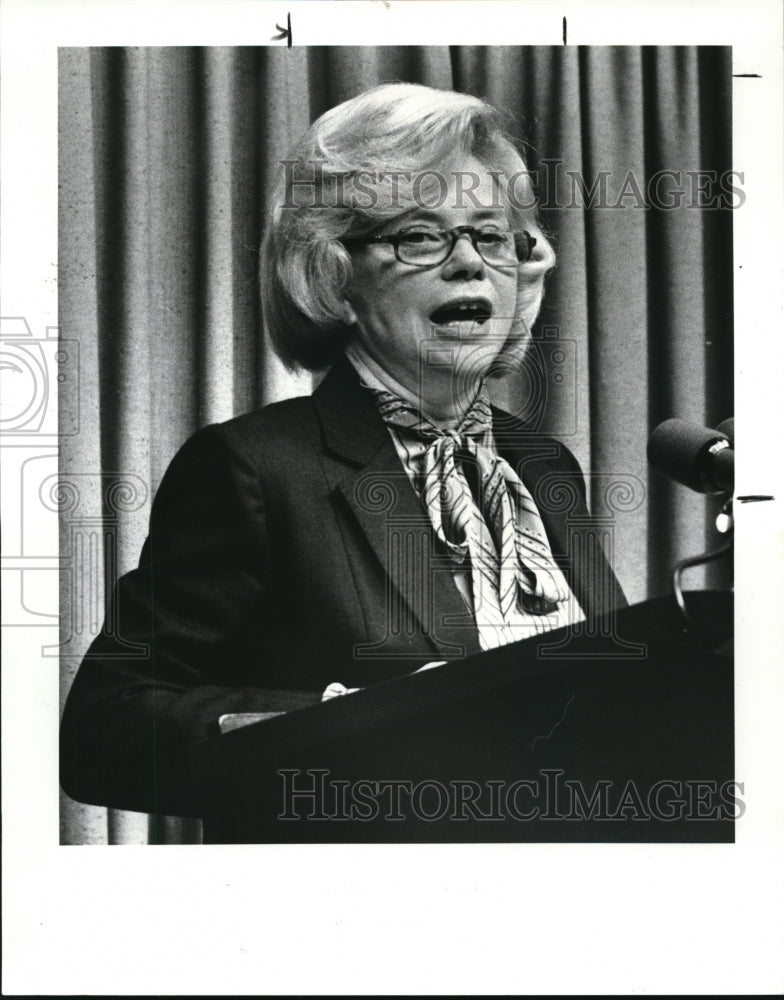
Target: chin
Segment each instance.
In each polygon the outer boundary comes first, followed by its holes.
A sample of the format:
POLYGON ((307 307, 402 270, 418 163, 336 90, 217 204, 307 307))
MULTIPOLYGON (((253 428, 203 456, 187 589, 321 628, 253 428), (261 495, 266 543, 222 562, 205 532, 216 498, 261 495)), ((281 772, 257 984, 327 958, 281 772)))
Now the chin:
MULTIPOLYGON (((459 385, 463 385, 467 388, 473 386, 480 380, 488 376, 492 370, 503 344, 494 342, 486 333, 464 337, 457 336, 451 331, 439 339, 442 349, 434 351, 432 358, 433 367, 444 374, 448 373, 459 385)), ((422 360, 428 359, 428 354, 422 354, 422 360)))

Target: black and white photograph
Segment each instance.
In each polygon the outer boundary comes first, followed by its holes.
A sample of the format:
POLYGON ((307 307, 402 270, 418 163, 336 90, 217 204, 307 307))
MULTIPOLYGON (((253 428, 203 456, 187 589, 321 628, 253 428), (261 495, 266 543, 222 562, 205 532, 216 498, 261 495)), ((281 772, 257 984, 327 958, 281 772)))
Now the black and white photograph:
POLYGON ((97 385, 90 423, 62 444, 59 492, 71 608, 63 664, 90 638, 64 708, 60 763, 65 794, 112 810, 88 821, 65 800, 63 839, 78 841, 84 826, 110 841, 190 842, 200 831, 181 817, 205 818, 204 838, 234 842, 409 840, 730 840, 743 804, 733 773, 732 579, 733 403, 732 217, 744 202, 743 175, 731 163, 731 53, 728 47, 365 47, 64 49, 60 53, 60 328, 80 330, 80 379, 97 385), (77 626, 106 615, 99 636, 77 626))
MULTIPOLYGON (((51 890, 60 921, 78 884, 97 894, 70 923, 100 924, 100 879, 130 934, 150 939, 133 914, 170 906, 190 921, 203 885, 227 890, 203 924, 227 964, 199 955, 178 980, 165 957, 155 958, 170 993, 201 985, 216 992, 334 992, 340 978, 286 964, 304 933, 323 963, 373 926, 356 915, 374 898, 383 927, 418 928, 414 955, 383 982, 362 977, 370 956, 340 984, 350 992, 758 992, 775 987, 772 958, 784 915, 769 890, 782 879, 778 702, 781 650, 773 638, 781 576, 779 404, 773 374, 781 353, 773 321, 781 258, 781 195, 771 189, 766 233, 760 195, 781 166, 781 107, 768 75, 781 69, 754 31, 608 32, 546 4, 551 34, 525 30, 524 3, 492 4, 496 30, 482 30, 479 4, 250 4, 264 19, 258 34, 203 29, 217 4, 203 4, 192 26, 151 32, 132 17, 115 31, 59 31, 40 85, 50 111, 48 212, 52 270, 36 308, 3 291, 4 626, 17 674, 17 645, 29 641, 48 692, 37 716, 34 688, 4 703, 15 727, 47 720, 44 743, 10 782, 15 844, 30 830, 71 889, 51 890), (518 889, 553 919, 572 893, 563 929, 585 963, 590 897, 601 897, 601 927, 615 921, 628 956, 614 973, 518 971, 505 961, 488 975, 478 950, 467 978, 434 975, 424 932, 435 899, 437 934, 492 912, 505 948, 525 929, 543 934, 534 914, 517 912, 518 889), (694 919, 719 958, 750 907, 763 929, 731 968, 702 973, 691 950, 651 971, 623 913, 642 913, 671 941, 694 919), (269 970, 249 928, 284 941, 269 970), (352 10, 355 33, 315 27, 352 10), (765 94, 770 117, 751 120, 755 93, 765 94), (329 907, 334 883, 349 901, 329 907)), ((66 977, 68 992, 107 992, 112 961, 66 977)), ((163 991, 151 970, 135 970, 115 991, 163 991)), ((12 192, 24 173, 4 142, 4 190, 12 192)))

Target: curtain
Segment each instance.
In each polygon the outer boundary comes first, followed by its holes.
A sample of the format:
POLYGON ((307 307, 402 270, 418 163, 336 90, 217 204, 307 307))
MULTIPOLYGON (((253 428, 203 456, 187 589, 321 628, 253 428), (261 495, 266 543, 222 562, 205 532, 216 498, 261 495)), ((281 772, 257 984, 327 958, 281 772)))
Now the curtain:
MULTIPOLYGON (((279 399, 312 391, 312 378, 285 371, 264 340, 257 289, 258 251, 270 178, 293 140, 324 110, 376 84, 400 79, 483 96, 507 116, 511 135, 523 142, 559 263, 549 278, 529 364, 494 387, 498 403, 519 413, 537 402, 544 430, 564 439, 583 465, 594 510, 613 522, 616 571, 631 602, 666 592, 673 561, 715 545, 716 500, 691 493, 648 471, 646 441, 655 424, 671 415, 711 426, 732 414, 732 214, 718 187, 731 169, 731 78, 729 48, 436 47, 294 48, 230 48, 60 49, 60 336, 79 342, 79 380, 61 399, 61 422, 74 430, 60 437, 62 698, 103 616, 106 595, 115 577, 135 566, 145 536, 151 499, 175 450, 199 427, 279 399)), ((61 841, 66 844, 199 842, 198 822, 83 806, 62 796, 61 841)), ((729 585, 720 566, 688 578, 691 585, 729 585)))

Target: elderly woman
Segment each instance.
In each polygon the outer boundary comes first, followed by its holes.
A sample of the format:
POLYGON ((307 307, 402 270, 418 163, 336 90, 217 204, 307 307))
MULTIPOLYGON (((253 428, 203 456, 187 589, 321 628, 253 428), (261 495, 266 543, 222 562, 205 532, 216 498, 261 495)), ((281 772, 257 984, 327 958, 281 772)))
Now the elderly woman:
POLYGON ((118 582, 119 623, 97 636, 73 686, 63 718, 61 762, 64 789, 75 798, 125 808, 185 814, 199 813, 198 798, 188 779, 187 752, 227 712, 289 711, 340 693, 593 617, 624 601, 611 570, 598 550, 588 559, 565 515, 542 502, 540 483, 584 487, 576 461, 565 447, 488 405, 486 381, 521 364, 554 255, 537 222, 526 165, 499 128, 497 112, 476 97, 399 83, 375 88, 327 112, 312 126, 283 166, 263 249, 262 290, 266 327, 286 363, 329 372, 311 397, 292 399, 200 431, 178 452, 159 487, 139 567, 118 582), (126 657, 127 641, 147 647, 141 658, 126 657))

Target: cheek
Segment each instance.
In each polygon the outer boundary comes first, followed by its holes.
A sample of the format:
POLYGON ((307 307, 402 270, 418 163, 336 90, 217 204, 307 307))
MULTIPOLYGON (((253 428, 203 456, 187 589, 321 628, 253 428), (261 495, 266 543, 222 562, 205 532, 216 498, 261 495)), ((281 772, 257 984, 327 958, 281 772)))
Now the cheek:
POLYGON ((391 281, 387 275, 380 273, 377 267, 359 266, 355 264, 351 291, 347 299, 360 317, 377 317, 383 314, 391 299, 390 292, 391 281))
POLYGON ((351 303, 357 318, 358 324, 363 333, 364 338, 369 342, 382 343, 388 343, 395 340, 396 325, 400 320, 400 307, 390 303, 384 293, 379 289, 372 295, 365 290, 360 294, 355 294, 351 303))
POLYGON ((375 321, 379 311, 379 295, 372 285, 368 281, 363 281, 361 274, 355 282, 351 292, 348 297, 348 301, 356 314, 358 322, 362 325, 366 325, 371 320, 375 321))
POLYGON ((499 315, 512 319, 516 314, 519 295, 518 283, 517 279, 511 279, 500 289, 499 302, 499 315))

